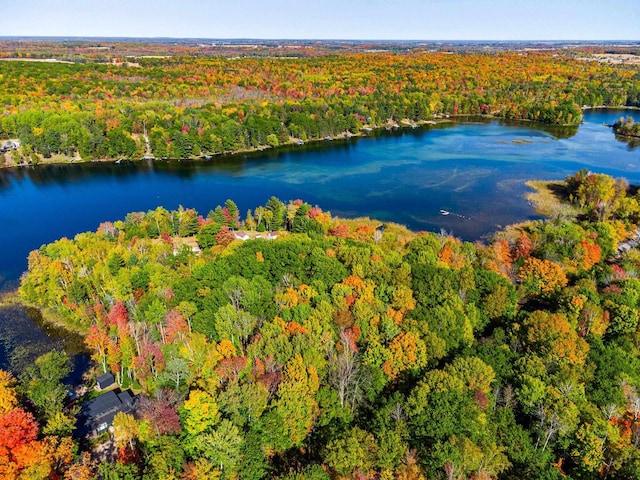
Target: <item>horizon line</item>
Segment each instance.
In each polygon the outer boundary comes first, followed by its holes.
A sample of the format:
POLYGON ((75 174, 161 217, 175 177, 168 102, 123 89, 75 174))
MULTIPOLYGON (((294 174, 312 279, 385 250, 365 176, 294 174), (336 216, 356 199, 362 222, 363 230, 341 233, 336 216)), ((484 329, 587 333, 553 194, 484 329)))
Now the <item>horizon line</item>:
POLYGON ((314 38, 238 37, 185 37, 163 36, 126 36, 118 35, 114 36, 102 35, 0 35, 0 40, 7 39, 54 39, 63 40, 70 39, 74 40, 93 39, 126 40, 204 40, 227 41, 255 41, 308 42, 318 41, 337 42, 387 42, 391 43, 406 42, 424 42, 429 43, 466 42, 483 43, 481 42, 502 43, 514 42, 519 43, 535 42, 542 43, 561 43, 576 42, 581 43, 622 42, 640 45, 640 39, 420 39, 414 38, 410 39, 370 38, 314 38))

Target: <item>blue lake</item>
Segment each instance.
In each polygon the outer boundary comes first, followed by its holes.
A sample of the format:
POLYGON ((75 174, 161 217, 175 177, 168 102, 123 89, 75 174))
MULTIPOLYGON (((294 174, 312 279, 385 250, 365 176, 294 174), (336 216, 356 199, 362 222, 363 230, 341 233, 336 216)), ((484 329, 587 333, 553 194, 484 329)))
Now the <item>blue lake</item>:
POLYGON ((384 132, 372 137, 313 144, 273 152, 218 158, 205 162, 131 162, 25 167, 0 171, 0 277, 13 286, 25 267, 29 251, 63 236, 72 237, 79 232, 96 229, 102 221, 121 219, 129 212, 152 209, 159 205, 172 209, 181 206, 194 208, 204 215, 228 198, 235 200, 243 214, 274 195, 285 201, 300 198, 340 216, 367 216, 405 224, 415 230, 448 231, 466 240, 482 239, 502 226, 536 217, 524 198, 528 179, 560 179, 582 167, 626 178, 632 183, 640 181, 640 150, 616 138, 604 123, 611 123, 622 114, 640 116, 640 111, 593 110, 585 113, 584 123, 576 130, 560 131, 566 138, 557 138, 558 132, 529 124, 509 125, 498 122, 463 122, 430 128, 384 132), (459 215, 441 216, 440 208, 459 215))
MULTIPOLYGON (((537 217, 525 199, 526 181, 532 179, 560 179, 582 168, 626 178, 631 183, 640 183, 640 149, 614 135, 603 123, 611 123, 622 115, 630 115, 640 122, 640 111, 592 110, 585 112, 583 124, 576 129, 551 129, 529 124, 507 124, 497 121, 461 121, 437 126, 375 133, 369 137, 312 144, 256 154, 217 157, 209 161, 92 163, 87 164, 26 167, 0 170, 0 288, 14 288, 26 266, 29 251, 63 236, 72 237, 79 232, 96 229, 102 221, 122 219, 128 212, 152 209, 160 205, 172 210, 180 205, 193 208, 204 214, 229 198, 235 201, 243 214, 274 195, 284 201, 299 198, 344 217, 368 216, 405 224, 414 230, 447 231, 466 240, 479 240, 487 237, 502 226, 537 217), (442 216, 439 209, 450 211, 452 215, 442 216)), ((0 325, 8 323, 0 311, 0 325)))

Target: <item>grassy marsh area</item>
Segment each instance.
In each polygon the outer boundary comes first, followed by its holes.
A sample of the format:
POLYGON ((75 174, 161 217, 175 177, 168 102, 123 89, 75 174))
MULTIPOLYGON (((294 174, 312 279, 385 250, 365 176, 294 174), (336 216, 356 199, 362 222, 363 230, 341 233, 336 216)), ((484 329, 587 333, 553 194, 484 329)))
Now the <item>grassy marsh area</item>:
POLYGON ((534 190, 526 195, 527 200, 534 206, 537 214, 552 218, 557 218, 574 219, 579 215, 579 210, 568 202, 568 194, 566 182, 562 180, 545 181, 541 180, 532 180, 525 183, 528 187, 534 190))

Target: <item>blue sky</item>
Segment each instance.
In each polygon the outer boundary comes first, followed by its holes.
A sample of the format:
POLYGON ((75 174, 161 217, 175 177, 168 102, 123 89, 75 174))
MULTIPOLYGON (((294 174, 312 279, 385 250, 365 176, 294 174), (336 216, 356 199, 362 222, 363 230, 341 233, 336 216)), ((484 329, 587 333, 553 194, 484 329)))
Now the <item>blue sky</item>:
POLYGON ((32 0, 0 0, 0 36, 110 36, 155 37, 333 39, 503 40, 640 40, 640 0, 328 0, 32 0))

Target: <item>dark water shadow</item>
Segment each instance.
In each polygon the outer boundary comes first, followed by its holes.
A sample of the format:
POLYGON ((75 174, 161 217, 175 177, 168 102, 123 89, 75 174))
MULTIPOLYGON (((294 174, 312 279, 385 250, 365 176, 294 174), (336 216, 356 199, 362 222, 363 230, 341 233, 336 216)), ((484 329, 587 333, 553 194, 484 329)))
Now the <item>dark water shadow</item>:
POLYGON ((46 321, 38 309, 17 304, 0 306, 0 369, 8 370, 18 375, 39 356, 53 350, 64 350, 70 357, 73 369, 70 375, 65 379, 66 383, 74 385, 81 383, 83 373, 88 369, 91 363, 88 350, 84 343, 82 336, 46 321))

